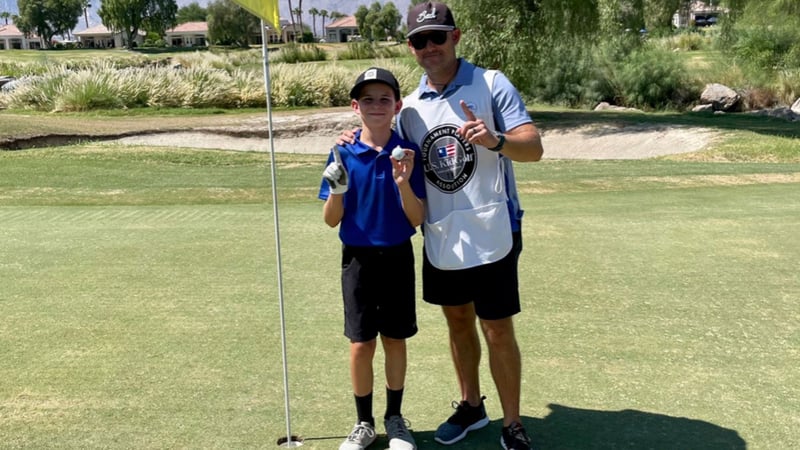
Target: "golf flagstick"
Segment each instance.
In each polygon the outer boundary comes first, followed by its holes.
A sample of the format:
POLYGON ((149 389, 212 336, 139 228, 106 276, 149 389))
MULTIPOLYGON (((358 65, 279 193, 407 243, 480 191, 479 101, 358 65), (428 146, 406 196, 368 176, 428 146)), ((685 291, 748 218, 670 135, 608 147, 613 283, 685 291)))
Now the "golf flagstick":
MULTIPOLYGON (((276 257, 280 319, 281 343, 283 370, 284 395, 286 430, 286 436, 278 440, 278 446, 289 448, 295 448, 303 445, 302 438, 292 435, 291 427, 289 385, 288 380, 287 346, 286 341, 286 321, 285 316, 280 235, 275 156, 273 133, 273 125, 271 105, 271 86, 269 68, 267 38, 265 25, 263 17, 261 21, 262 47, 262 55, 264 63, 264 77, 269 129, 271 179, 276 251, 276 257)), ((280 29, 279 24, 275 28, 280 29)))
MULTIPOLYGON (((261 18, 262 54, 264 66, 264 78, 269 131, 270 154, 271 180, 275 237, 277 273, 280 319, 281 341, 283 372, 286 435, 278 439, 277 445, 288 448, 295 448, 303 445, 303 439, 292 434, 291 427, 287 355, 286 332, 286 324, 283 289, 281 249, 277 189, 273 123, 271 105, 271 88, 268 55, 268 44, 264 19, 265 11, 260 11, 257 8, 253 9, 253 2, 257 6, 267 9, 274 5, 275 11, 266 11, 268 13, 277 13, 277 4, 273 2, 263 2, 259 0, 234 0, 261 18)), ((280 29, 280 23, 272 23, 275 29, 280 29)))

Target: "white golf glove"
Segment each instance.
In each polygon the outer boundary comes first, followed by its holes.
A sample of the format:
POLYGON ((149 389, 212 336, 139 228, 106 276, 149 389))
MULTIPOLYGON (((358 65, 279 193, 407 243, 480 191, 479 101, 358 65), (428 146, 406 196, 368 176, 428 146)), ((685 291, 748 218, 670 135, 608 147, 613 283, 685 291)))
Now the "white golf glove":
POLYGON ((344 194, 348 188, 348 179, 346 171, 344 167, 341 163, 334 161, 327 166, 323 172, 323 177, 328 183, 330 187, 330 192, 333 194, 344 194))

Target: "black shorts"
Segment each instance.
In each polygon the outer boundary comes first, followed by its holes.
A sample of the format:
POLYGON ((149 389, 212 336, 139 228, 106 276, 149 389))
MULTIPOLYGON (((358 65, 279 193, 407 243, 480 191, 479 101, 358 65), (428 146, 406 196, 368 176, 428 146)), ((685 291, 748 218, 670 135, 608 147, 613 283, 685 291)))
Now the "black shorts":
POLYGON ((374 339, 380 334, 389 338, 400 339, 408 338, 417 333, 415 302, 415 272, 413 247, 410 240, 401 245, 389 247, 356 247, 344 245, 342 256, 342 290, 344 302, 344 334, 353 342, 365 342, 374 339))
POLYGON ((473 302, 477 316, 482 319, 489 320, 503 319, 515 315, 521 311, 518 283, 518 260, 522 250, 522 241, 521 232, 514 232, 512 249, 504 258, 497 262, 461 270, 439 270, 429 262, 427 255, 423 250, 423 299, 429 303, 444 306, 459 306, 473 302))

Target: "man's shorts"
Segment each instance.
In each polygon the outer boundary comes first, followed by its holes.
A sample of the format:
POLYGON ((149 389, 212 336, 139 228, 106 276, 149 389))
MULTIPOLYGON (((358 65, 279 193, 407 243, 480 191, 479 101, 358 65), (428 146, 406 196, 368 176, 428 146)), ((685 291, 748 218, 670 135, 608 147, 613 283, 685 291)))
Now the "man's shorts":
POLYGON ((504 258, 497 262, 460 270, 439 270, 429 262, 427 255, 423 250, 423 298, 428 303, 444 306, 459 306, 473 302, 478 317, 485 320, 495 320, 509 317, 521 312, 518 284, 518 260, 522 250, 522 239, 521 232, 513 232, 513 248, 504 258))
POLYGON ((356 247, 344 245, 342 256, 342 289, 344 301, 344 334, 353 342, 365 342, 374 339, 380 334, 389 338, 400 339, 408 338, 417 333, 415 305, 415 272, 413 247, 410 240, 401 245, 389 247, 356 247))

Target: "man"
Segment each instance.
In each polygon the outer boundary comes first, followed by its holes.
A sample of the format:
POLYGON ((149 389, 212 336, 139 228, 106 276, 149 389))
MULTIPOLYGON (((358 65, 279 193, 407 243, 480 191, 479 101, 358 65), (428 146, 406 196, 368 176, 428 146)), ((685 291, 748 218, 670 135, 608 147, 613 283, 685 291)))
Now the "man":
POLYGON ((541 137, 533 123, 517 90, 502 73, 480 68, 456 56, 456 47, 462 35, 448 6, 437 2, 425 2, 412 7, 407 17, 409 49, 425 72, 416 91, 407 96, 397 121, 398 129, 403 137, 418 144, 422 153, 427 195, 424 229, 423 297, 426 302, 441 305, 448 325, 451 352, 462 397, 453 415, 436 429, 435 440, 443 444, 452 444, 466 437, 467 433, 488 424, 479 383, 479 366, 481 351, 477 321, 487 343, 491 372, 498 392, 503 413, 501 444, 505 449, 528 450, 531 444, 520 417, 521 356, 514 332, 513 315, 521 311, 518 287, 517 261, 522 248, 521 233, 522 211, 519 204, 511 161, 539 161, 543 153, 541 137))

